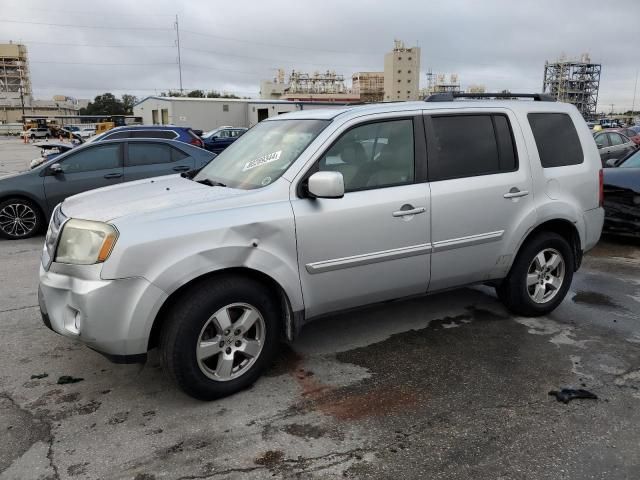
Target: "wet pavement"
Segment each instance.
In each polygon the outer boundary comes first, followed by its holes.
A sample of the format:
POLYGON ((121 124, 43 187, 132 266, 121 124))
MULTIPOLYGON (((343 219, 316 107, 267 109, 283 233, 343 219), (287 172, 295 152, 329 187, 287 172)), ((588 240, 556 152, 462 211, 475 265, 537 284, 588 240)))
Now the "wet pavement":
MULTIPOLYGON (((326 318, 308 326, 293 346, 285 346, 269 372, 248 391, 214 402, 199 402, 181 394, 164 376, 154 353, 145 366, 111 364, 97 353, 49 331, 41 323, 36 300, 37 270, 42 238, 13 242, 0 241, 0 420, 0 479, 235 479, 292 478, 469 479, 640 479, 640 241, 606 237, 585 259, 564 302, 549 316, 532 319, 510 316, 486 286, 379 305, 326 318), (598 400, 576 399, 565 405, 547 393, 565 387, 584 388, 598 395, 598 400), (84 379, 78 383, 56 384, 62 374, 84 379)), ((0 144, 0 168, 8 151, 31 158, 31 149, 0 144)))

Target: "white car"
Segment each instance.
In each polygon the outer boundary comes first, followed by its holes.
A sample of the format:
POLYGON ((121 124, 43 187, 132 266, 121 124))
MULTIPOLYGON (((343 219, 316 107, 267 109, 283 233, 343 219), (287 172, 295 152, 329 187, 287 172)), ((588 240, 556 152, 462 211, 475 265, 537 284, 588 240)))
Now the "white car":
POLYGON ((95 128, 89 127, 85 127, 87 128, 82 128, 79 133, 82 138, 89 138, 93 136, 96 132, 95 128))

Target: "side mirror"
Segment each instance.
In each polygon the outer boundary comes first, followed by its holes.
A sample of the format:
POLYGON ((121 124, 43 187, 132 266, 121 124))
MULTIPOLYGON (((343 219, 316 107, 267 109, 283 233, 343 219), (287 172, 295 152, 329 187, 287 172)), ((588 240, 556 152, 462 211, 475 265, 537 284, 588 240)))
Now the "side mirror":
POLYGON ((605 167, 612 168, 612 167, 616 167, 617 163, 617 159, 608 159, 605 163, 605 167))
POLYGON ((310 176, 308 180, 308 191, 311 196, 317 198, 342 198, 344 195, 344 183, 343 176, 340 172, 330 171, 320 171, 322 172, 317 172, 310 176))
POLYGON ((50 164, 49 170, 51 174, 56 175, 63 173, 63 169, 61 165, 59 163, 55 163, 51 165, 50 164))

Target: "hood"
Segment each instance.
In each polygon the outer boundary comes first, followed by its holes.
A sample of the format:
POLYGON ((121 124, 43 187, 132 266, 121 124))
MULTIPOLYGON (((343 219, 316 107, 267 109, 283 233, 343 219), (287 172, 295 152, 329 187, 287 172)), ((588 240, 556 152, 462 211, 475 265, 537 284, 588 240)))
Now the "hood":
POLYGON ((251 191, 234 189, 222 187, 213 187, 201 184, 177 175, 170 175, 129 182, 89 191, 70 197, 64 201, 61 208, 64 214, 69 217, 106 222, 132 214, 142 214, 171 209, 194 204, 248 195, 251 191))
POLYGON ((635 191, 636 193, 640 193, 640 168, 605 168, 603 171, 603 182, 605 187, 615 187, 623 189, 627 189, 635 191))

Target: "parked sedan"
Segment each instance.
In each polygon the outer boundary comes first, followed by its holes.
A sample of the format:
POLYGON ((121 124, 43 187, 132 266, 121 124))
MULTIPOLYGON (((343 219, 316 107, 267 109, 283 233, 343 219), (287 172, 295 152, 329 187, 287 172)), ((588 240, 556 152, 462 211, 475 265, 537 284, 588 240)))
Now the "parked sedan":
POLYGON ((178 141, 161 139, 122 139, 82 145, 56 157, 31 170, 0 179, 0 237, 11 239, 28 238, 42 230, 55 206, 68 197, 92 189, 145 178, 199 170, 217 156, 210 152, 178 141))
POLYGON ((616 168, 609 168, 604 170, 604 198, 605 218, 604 229, 613 233, 629 234, 640 237, 640 150, 625 158, 616 168))
POLYGON ((640 132, 638 132, 634 131, 631 127, 625 127, 627 128, 622 128, 614 130, 615 131, 622 134, 627 137, 631 140, 637 145, 640 145, 640 132))
POLYGON ((614 131, 607 130, 594 133, 594 138, 598 148, 603 166, 609 165, 611 164, 610 160, 616 161, 621 159, 626 156, 637 148, 634 142, 624 135, 614 131))
POLYGON ((247 128, 231 127, 220 127, 202 135, 202 139, 204 140, 204 148, 215 153, 220 153, 247 131, 247 128))

